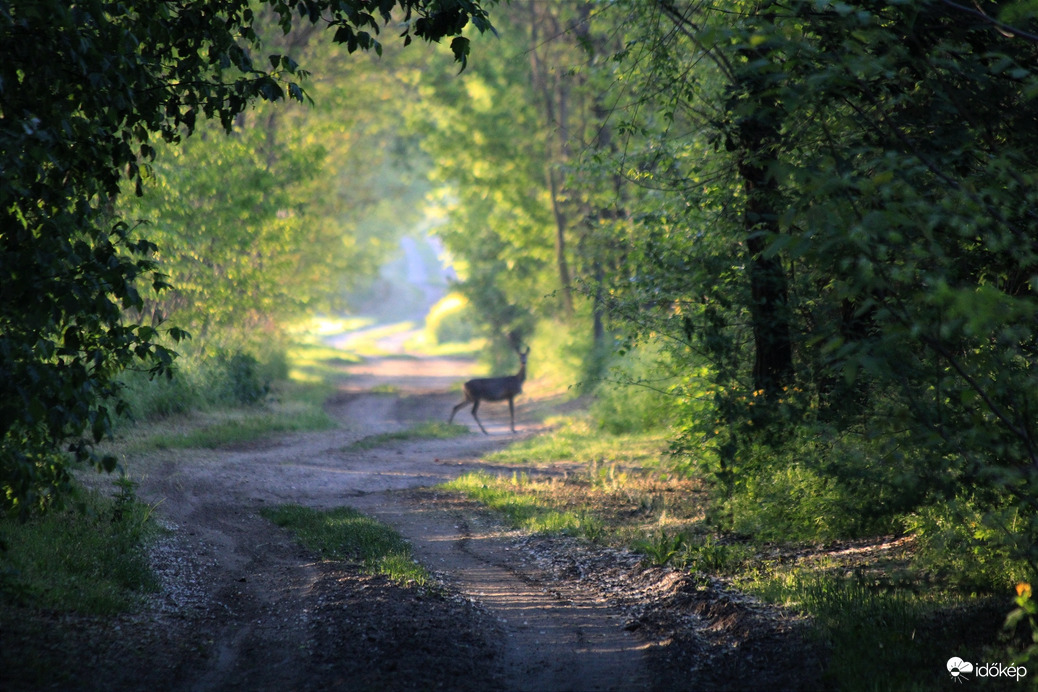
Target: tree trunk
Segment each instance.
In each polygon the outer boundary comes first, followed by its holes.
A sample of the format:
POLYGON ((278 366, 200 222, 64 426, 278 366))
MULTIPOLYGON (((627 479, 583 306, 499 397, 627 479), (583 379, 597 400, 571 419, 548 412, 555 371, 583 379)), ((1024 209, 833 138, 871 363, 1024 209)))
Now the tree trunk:
POLYGON ((748 255, 748 267, 751 290, 751 318, 755 352, 752 376, 754 389, 769 398, 793 382, 794 370, 788 304, 788 284, 785 270, 780 259, 766 254, 769 239, 779 232, 779 214, 781 195, 770 169, 776 163, 775 150, 780 137, 777 124, 778 106, 768 97, 760 93, 756 79, 750 77, 744 85, 755 107, 752 115, 742 119, 737 126, 738 146, 740 158, 738 169, 746 196, 743 219, 748 255))
POLYGON ((557 165, 567 162, 569 158, 568 88, 541 59, 538 51, 542 49, 539 28, 545 26, 547 35, 554 38, 559 32, 559 23, 550 5, 544 6, 532 1, 528 5, 530 12, 531 40, 530 59, 533 88, 540 93, 545 116, 549 128, 545 142, 545 174, 551 201, 555 229, 554 233, 556 261, 563 313, 567 319, 571 318, 574 311, 570 270, 566 252, 567 247, 566 236, 569 222, 561 201, 561 187, 557 165))

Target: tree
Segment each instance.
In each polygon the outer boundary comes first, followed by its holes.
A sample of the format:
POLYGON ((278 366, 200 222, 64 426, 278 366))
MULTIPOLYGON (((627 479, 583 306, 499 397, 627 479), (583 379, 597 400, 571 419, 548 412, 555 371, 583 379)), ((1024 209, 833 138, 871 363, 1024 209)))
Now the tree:
POLYGON ((1038 44, 1034 13, 1025 3, 989 3, 970 10, 951 2, 868 3, 738 3, 720 12, 696 2, 629 3, 629 78, 651 84, 651 104, 621 126, 641 179, 656 186, 669 201, 647 209, 649 190, 635 204, 641 223, 628 266, 633 275, 613 285, 632 319, 669 336, 690 369, 710 360, 716 413, 702 422, 727 461, 716 472, 729 481, 773 474, 780 465, 809 463, 781 452, 790 439, 828 445, 814 463, 821 473, 844 484, 848 504, 863 516, 904 512, 936 498, 979 497, 993 526, 1011 507, 1032 528, 1009 540, 1034 561, 1036 476, 1035 455, 1034 317, 1038 302, 1033 282, 1038 221, 1033 212, 1038 140, 1038 44), (856 451, 843 458, 834 450, 851 445, 856 451))
POLYGON ((529 331, 537 320, 552 319, 583 330, 588 323, 596 343, 606 340, 602 317, 602 275, 617 264, 616 227, 627 217, 619 201, 623 180, 611 166, 617 153, 608 120, 609 108, 601 99, 604 84, 616 77, 611 56, 615 32, 610 13, 593 11, 594 3, 517 1, 497 15, 498 32, 493 53, 474 67, 463 84, 445 77, 428 83, 427 94, 436 106, 415 114, 434 168, 432 175, 441 186, 450 221, 440 233, 461 267, 461 288, 499 338, 514 330, 529 331), (581 153, 607 151, 595 164, 582 165, 581 153))
MULTIPOLYGON (((260 49, 256 12, 247 0, 171 3, 158 1, 69 3, 58 0, 1 0, 0 5, 0 164, 4 169, 0 200, 0 482, 5 506, 23 510, 44 505, 70 483, 69 459, 112 469, 116 460, 97 455, 92 444, 109 433, 111 409, 120 407, 114 377, 124 368, 144 365, 156 373, 167 372, 174 355, 156 342, 159 324, 134 324, 124 319, 125 310, 143 308, 142 281, 156 291, 167 287, 152 256, 156 245, 110 212, 124 176, 139 188, 144 167, 154 156, 152 137, 175 143, 191 133, 202 119, 216 119, 226 130, 254 100, 305 99, 303 88, 293 80, 306 74, 287 56, 252 57, 260 49)), ((470 42, 459 34, 470 21, 482 32, 490 27, 486 12, 472 0, 298 0, 266 0, 277 24, 286 32, 299 20, 334 29, 334 40, 353 50, 381 50, 377 33, 399 11, 405 44, 415 37, 434 42, 449 36, 454 57, 465 67, 470 42)), ((174 340, 184 335, 171 329, 174 340)))
POLYGON ((405 137, 392 116, 405 98, 391 78, 400 69, 392 55, 362 60, 348 54, 345 46, 317 40, 321 35, 308 23, 284 35, 264 36, 265 47, 315 69, 308 85, 314 104, 259 104, 240 114, 226 137, 217 124, 202 124, 192 137, 178 144, 160 145, 144 182, 144 196, 121 195, 117 210, 122 217, 145 219, 149 239, 162 248, 156 256, 174 289, 144 299, 147 314, 163 314, 168 322, 191 332, 194 350, 247 349, 263 353, 280 344, 284 325, 303 315, 345 309, 349 293, 373 276, 394 246, 397 232, 419 221, 421 205, 400 203, 405 199, 420 200, 427 186, 408 168, 405 137), (364 109, 351 107, 351 103, 365 103, 364 109))

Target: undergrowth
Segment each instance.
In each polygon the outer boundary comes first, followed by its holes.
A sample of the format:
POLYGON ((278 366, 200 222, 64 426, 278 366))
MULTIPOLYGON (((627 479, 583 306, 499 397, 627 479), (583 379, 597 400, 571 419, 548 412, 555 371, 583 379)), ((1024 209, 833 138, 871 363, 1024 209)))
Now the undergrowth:
MULTIPOLYGON (((894 513, 895 504, 860 521, 839 515, 869 501, 868 488, 837 485, 805 464, 789 466, 784 474, 760 475, 723 498, 686 473, 695 466, 652 449, 655 434, 612 435, 597 429, 589 419, 557 419, 552 433, 516 444, 489 457, 496 463, 528 467, 500 474, 468 474, 445 486, 499 512, 510 525, 529 531, 575 535, 642 553, 646 563, 721 577, 758 598, 810 619, 819 645, 828 655, 825 684, 839 690, 941 690, 953 680, 945 666, 951 657, 1007 664, 1033 656, 1038 646, 1031 642, 1034 605, 1020 596, 1015 638, 1002 631, 1011 604, 1012 581, 1027 578, 1026 566, 1013 561, 1007 553, 984 549, 986 536, 992 531, 964 501, 931 504, 911 515, 894 513)), ((986 689, 999 689, 997 681, 985 680, 986 689)), ((894 494, 881 486, 871 492, 894 494)))
POLYGON ((158 587, 148 562, 146 552, 147 541, 159 531, 152 519, 152 508, 136 499, 132 482, 123 479, 117 482, 118 492, 110 497, 95 491, 81 490, 67 509, 30 517, 26 522, 10 516, 0 517, 0 602, 61 612, 77 612, 90 615, 110 615, 130 610, 138 604, 142 595, 158 587))
POLYGON ((828 649, 827 682, 837 689, 855 691, 903 690, 907 691, 945 689, 952 681, 945 664, 954 655, 969 661, 1006 660, 1004 651, 992 646, 998 642, 1006 609, 1002 599, 975 599, 945 589, 897 588, 872 581, 860 572, 841 575, 827 574, 806 570, 782 570, 772 574, 738 580, 739 586, 767 602, 777 604, 811 618, 817 640, 828 649), (882 660, 882 667, 877 669, 877 660, 882 660))

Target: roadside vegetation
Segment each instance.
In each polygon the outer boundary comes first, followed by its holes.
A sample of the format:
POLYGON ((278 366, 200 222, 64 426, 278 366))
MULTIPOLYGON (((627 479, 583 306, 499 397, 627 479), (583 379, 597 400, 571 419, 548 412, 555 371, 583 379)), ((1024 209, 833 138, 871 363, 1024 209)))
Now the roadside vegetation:
MULTIPOLYGON (((1026 581, 1027 567, 1008 552, 967 549, 984 527, 979 516, 973 524, 955 524, 941 505, 910 512, 873 510, 866 522, 851 510, 876 499, 861 488, 847 489, 805 469, 723 489, 705 472, 712 451, 708 443, 692 454, 685 446, 674 448, 674 426, 665 422, 672 398, 632 385, 632 373, 646 367, 636 362, 600 385, 587 410, 549 419, 550 433, 517 442, 486 458, 513 471, 469 473, 440 488, 466 496, 495 512, 509 525, 532 533, 577 536, 600 545, 630 549, 643 555, 646 565, 661 565, 717 578, 764 601, 809 617, 817 640, 827 654, 826 683, 839 690, 905 689, 922 690, 944 689, 948 681, 944 665, 953 654, 969 661, 1028 662, 1034 609, 1026 581), (656 426, 631 426, 629 420, 659 420, 656 426), (876 670, 876 652, 882 652, 883 670, 876 670)), ((805 461, 818 452, 809 445, 801 452, 805 461)))
POLYGON ((0 517, 0 602, 5 606, 103 616, 131 610, 139 604, 142 596, 158 587, 146 555, 147 544, 160 530, 152 520, 152 509, 135 498, 132 482, 125 478, 117 481, 115 494, 80 490, 65 509, 33 517, 25 522, 0 517))

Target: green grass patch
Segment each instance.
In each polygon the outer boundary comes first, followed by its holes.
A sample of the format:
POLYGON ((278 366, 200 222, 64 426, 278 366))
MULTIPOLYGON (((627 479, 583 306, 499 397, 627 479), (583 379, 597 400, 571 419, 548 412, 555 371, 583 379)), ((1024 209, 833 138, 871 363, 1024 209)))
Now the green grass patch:
POLYGON ((471 433, 466 426, 435 421, 431 421, 418 424, 404 430, 384 433, 364 437, 352 443, 342 450, 348 452, 369 450, 395 442, 419 440, 424 439, 449 439, 471 433))
POLYGON ((428 572, 413 559, 410 545, 393 529, 350 508, 344 507, 328 510, 317 510, 297 505, 285 505, 262 510, 262 516, 278 525, 291 531, 303 546, 327 559, 359 563, 368 573, 384 575, 399 585, 427 586, 432 581, 428 572))
POLYGON ((114 446, 123 453, 141 453, 159 449, 214 448, 250 442, 277 434, 330 429, 337 425, 321 407, 310 402, 296 400, 270 403, 259 406, 200 412, 175 417, 147 425, 139 425, 125 432, 114 446))
POLYGON ((602 463, 658 468, 667 445, 666 433, 662 431, 614 435, 600 431, 588 417, 558 417, 548 419, 547 424, 553 428, 551 432, 521 441, 486 457, 487 461, 501 464, 534 465, 564 462, 597 460, 602 463))
POLYGON ((363 360, 360 356, 319 343, 298 343, 289 348, 286 353, 289 365, 289 381, 301 384, 325 384, 345 381, 348 377, 344 369, 347 366, 357 364, 363 360))
POLYGON ((107 497, 95 491, 84 491, 70 509, 35 516, 24 522, 12 517, 0 517, 0 602, 40 609, 96 615, 109 615, 127 611, 138 605, 143 594, 155 590, 157 583, 148 563, 145 548, 148 539, 159 532, 151 517, 151 508, 135 499, 131 483, 123 482, 116 497, 107 497))
POLYGON ((393 323, 374 325, 353 333, 346 347, 350 353, 363 357, 378 357, 388 355, 379 342, 385 339, 398 336, 416 329, 415 322, 402 321, 393 323))
POLYGON ((525 474, 513 474, 511 480, 482 472, 464 475, 440 487, 461 493, 502 514, 509 523, 517 528, 534 533, 581 535, 595 539, 601 532, 601 523, 588 513, 558 508, 538 486, 544 482, 533 481, 525 474))

